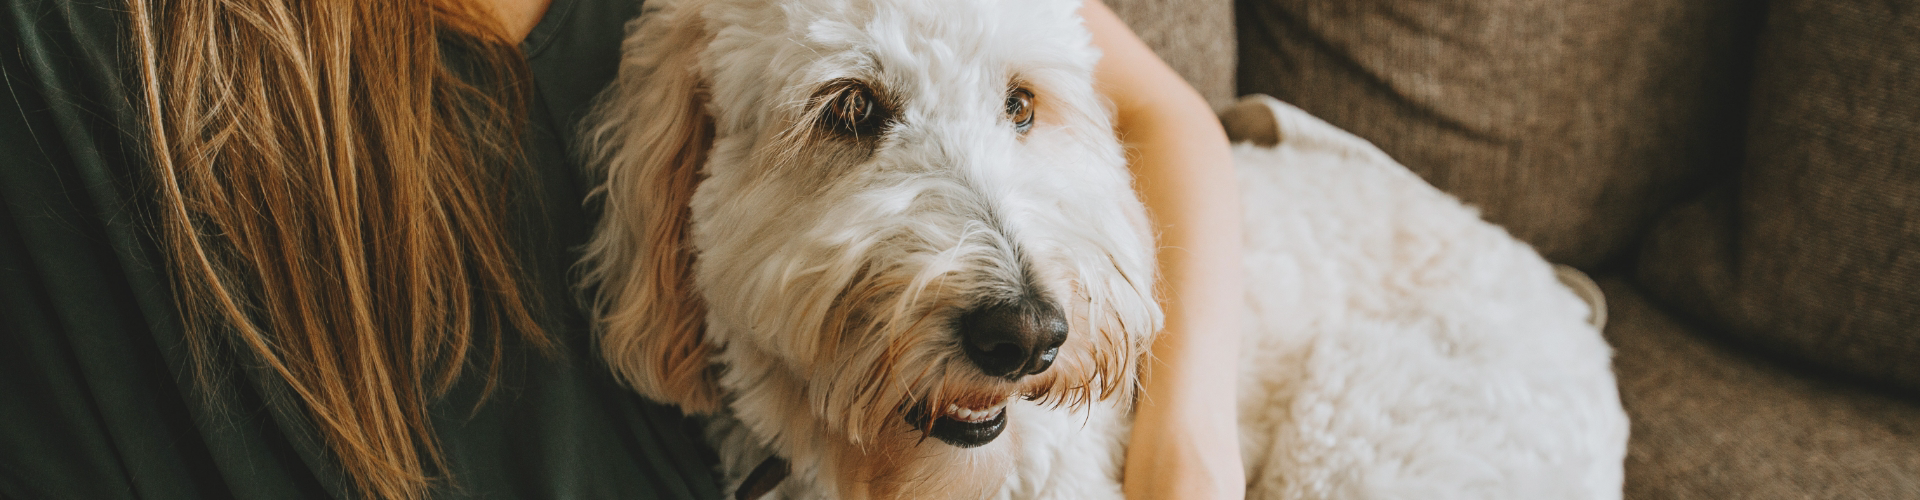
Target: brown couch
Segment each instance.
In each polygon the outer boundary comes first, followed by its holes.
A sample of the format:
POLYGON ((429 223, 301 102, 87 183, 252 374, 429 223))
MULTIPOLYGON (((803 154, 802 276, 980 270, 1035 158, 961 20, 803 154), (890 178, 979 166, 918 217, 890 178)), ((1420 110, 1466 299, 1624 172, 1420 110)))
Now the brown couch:
POLYGON ((1625 489, 1627 498, 1920 498, 1920 2, 1912 0, 1627 0, 1423 2, 1392 0, 1108 0, 1156 50, 1218 106, 1244 93, 1272 94, 1374 142, 1431 182, 1465 200, 1555 261, 1576 266, 1599 279, 1611 308, 1608 328, 1623 402, 1633 420, 1625 489))

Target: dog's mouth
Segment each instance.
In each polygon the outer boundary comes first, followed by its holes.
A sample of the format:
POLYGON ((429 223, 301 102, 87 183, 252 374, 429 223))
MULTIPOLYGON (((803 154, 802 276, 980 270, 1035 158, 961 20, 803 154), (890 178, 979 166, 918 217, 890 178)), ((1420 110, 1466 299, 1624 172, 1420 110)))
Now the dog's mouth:
POLYGON ((984 408, 970 408, 951 403, 937 415, 929 415, 928 405, 924 403, 913 406, 905 415, 906 421, 916 429, 953 446, 967 448, 982 446, 993 441, 1005 430, 1007 422, 1006 400, 984 408))

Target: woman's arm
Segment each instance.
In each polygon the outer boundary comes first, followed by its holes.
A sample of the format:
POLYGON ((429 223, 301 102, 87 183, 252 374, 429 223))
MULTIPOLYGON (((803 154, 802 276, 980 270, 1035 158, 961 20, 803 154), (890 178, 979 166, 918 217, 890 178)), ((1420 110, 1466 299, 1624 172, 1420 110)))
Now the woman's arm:
POLYGON ((1238 440, 1237 391, 1239 325, 1244 305, 1241 284, 1241 208, 1227 138, 1206 101, 1147 47, 1100 0, 1088 0, 1082 9, 1096 45, 1106 53, 1096 70, 1097 85, 1117 105, 1117 129, 1128 148, 1136 184, 1158 233, 1162 296, 1167 326, 1155 343, 1141 381, 1146 393, 1139 399, 1125 470, 1125 492, 1130 499, 1238 499, 1244 495, 1245 481, 1238 440))

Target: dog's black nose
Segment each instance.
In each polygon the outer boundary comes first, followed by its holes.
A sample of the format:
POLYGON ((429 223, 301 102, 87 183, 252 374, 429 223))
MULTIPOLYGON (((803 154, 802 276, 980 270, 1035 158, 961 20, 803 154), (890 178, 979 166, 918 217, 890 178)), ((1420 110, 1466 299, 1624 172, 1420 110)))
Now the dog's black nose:
POLYGON ((1051 366, 1068 334, 1068 324, 1058 309, 1039 301, 1018 301, 981 306, 967 311, 958 318, 957 327, 963 349, 971 361, 989 376, 1013 379, 1043 372, 1051 366))

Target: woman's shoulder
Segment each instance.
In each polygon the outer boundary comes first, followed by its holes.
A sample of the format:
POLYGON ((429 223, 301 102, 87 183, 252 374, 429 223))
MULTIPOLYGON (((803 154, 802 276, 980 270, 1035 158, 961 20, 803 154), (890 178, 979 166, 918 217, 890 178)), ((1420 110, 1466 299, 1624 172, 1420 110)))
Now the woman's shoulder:
POLYGON ((555 119, 570 125, 585 115, 595 95, 613 79, 617 72, 626 23, 640 14, 641 0, 554 0, 540 22, 523 42, 539 96, 550 109, 555 119))

